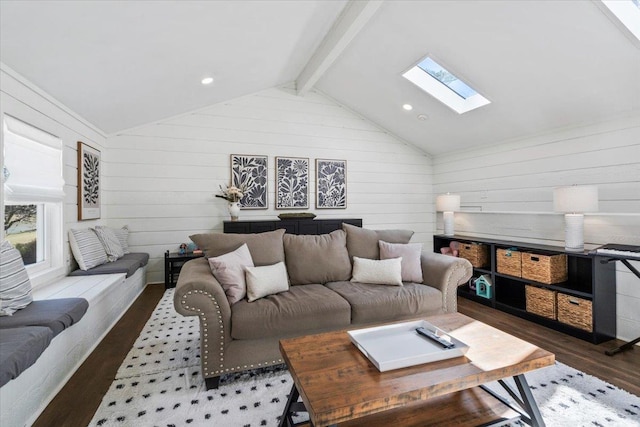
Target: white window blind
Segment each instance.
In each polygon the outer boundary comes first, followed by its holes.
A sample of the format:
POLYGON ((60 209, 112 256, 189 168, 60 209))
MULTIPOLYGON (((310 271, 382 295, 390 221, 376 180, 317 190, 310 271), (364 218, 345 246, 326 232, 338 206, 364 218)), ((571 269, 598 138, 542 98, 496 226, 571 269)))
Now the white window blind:
POLYGON ((62 141, 56 137, 22 122, 12 117, 4 115, 4 162, 9 174, 8 178, 4 180, 5 194, 5 200, 13 202, 60 201, 64 199, 63 159, 62 154, 62 141))

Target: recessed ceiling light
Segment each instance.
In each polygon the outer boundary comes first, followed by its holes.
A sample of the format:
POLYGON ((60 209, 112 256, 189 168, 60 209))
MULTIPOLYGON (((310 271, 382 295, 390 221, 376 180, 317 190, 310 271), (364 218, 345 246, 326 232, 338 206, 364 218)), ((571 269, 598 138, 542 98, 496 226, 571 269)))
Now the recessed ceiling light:
POLYGON ((428 120, 429 117, 425 114, 419 114, 418 116, 417 114, 417 119, 421 121, 425 121, 428 120))
POLYGON ((201 83, 204 85, 208 85, 212 83, 213 83, 214 80, 213 77, 206 77, 201 80, 201 83))
POLYGON ((409 104, 404 104, 402 107, 403 109, 407 111, 411 111, 413 108, 413 106, 409 104))

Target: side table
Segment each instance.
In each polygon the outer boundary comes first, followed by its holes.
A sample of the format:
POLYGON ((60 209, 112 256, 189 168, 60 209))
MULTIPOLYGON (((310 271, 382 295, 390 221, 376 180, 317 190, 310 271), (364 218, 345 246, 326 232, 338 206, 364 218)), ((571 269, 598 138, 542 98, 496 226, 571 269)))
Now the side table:
POLYGON ((177 280, 182 267, 187 261, 198 258, 203 257, 204 253, 196 253, 188 252, 184 254, 176 253, 178 252, 171 253, 167 250, 164 256, 165 289, 171 288, 176 286, 177 280))

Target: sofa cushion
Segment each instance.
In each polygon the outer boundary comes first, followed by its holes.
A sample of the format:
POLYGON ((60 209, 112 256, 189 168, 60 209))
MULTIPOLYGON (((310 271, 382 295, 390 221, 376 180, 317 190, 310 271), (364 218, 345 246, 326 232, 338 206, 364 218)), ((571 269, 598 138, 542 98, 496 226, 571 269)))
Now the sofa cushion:
POLYGON ((296 334, 301 333, 307 334, 316 331, 348 327, 350 323, 351 313, 349 303, 337 294, 319 283, 309 285, 291 287, 288 291, 266 297, 250 303, 245 300, 239 302, 233 306, 231 322, 232 328, 231 334, 233 339, 255 339, 296 334))
POLYGON ((245 275, 245 267, 253 267, 254 265, 248 248, 246 244, 242 244, 238 249, 229 253, 216 257, 209 258, 208 261, 212 273, 220 283, 224 290, 230 305, 232 305, 241 300, 246 296, 247 291, 245 275))
POLYGON ((267 266, 249 266, 245 267, 245 271, 247 288, 247 298, 248 302, 252 302, 269 295, 280 293, 289 289, 289 281, 287 275, 287 271, 284 262, 280 262, 273 265, 267 266))
POLYGON ((126 273, 126 277, 132 276, 138 268, 145 266, 148 262, 149 256, 147 253, 128 253, 121 258, 114 262, 102 264, 88 270, 80 270, 82 269, 75 270, 68 275, 73 276, 80 276, 106 274, 126 273))
POLYGON ((47 327, 34 326, 30 327, 25 327, 0 329, 0 388, 11 380, 16 378, 25 370, 35 363, 39 357, 49 345, 53 337, 53 332, 47 327))
POLYGON ((107 259, 109 262, 113 262, 120 258, 124 255, 124 251, 122 247, 118 238, 112 228, 106 227, 96 227, 95 230, 96 234, 103 246, 107 255, 107 259))
POLYGON ((401 257, 401 271, 402 281, 408 282, 423 283, 423 276, 421 264, 421 254, 423 246, 422 243, 409 243, 405 244, 391 243, 379 240, 380 258, 382 260, 391 259, 401 257))
POLYGON ((254 263, 257 266, 271 265, 285 261, 283 242, 284 229, 280 229, 274 231, 251 234, 213 233, 191 235, 190 238, 204 253, 207 258, 219 256, 232 251, 240 247, 243 243, 247 244, 254 263))
POLYGON ((341 228, 346 232, 347 246, 348 253, 351 258, 355 256, 362 258, 376 259, 380 259, 378 241, 381 240, 391 243, 409 243, 414 232, 410 230, 372 230, 354 226, 349 224, 343 223, 341 228))
POLYGON ((346 233, 340 229, 327 234, 317 235, 301 235, 285 234, 283 238, 287 269, 292 285, 311 284, 322 284, 333 281, 349 280, 351 276, 351 265, 346 245, 346 233))
POLYGON ((65 329, 78 322, 84 315, 88 308, 88 301, 82 298, 61 298, 59 299, 37 300, 32 302, 30 305, 11 316, 0 317, 0 329, 15 328, 29 326, 38 326, 47 327, 52 330, 54 337, 65 329))
POLYGON ((105 250, 96 233, 93 229, 69 229, 69 241, 74 256, 81 270, 87 270, 107 262, 107 255, 105 250))
POLYGON ((330 289, 334 291, 348 301, 351 307, 351 318, 353 324, 361 324, 373 322, 380 322, 397 320, 414 317, 438 314, 443 312, 442 303, 443 299, 442 294, 438 289, 425 285, 412 283, 406 283, 402 286, 384 286, 354 282, 333 282, 325 285, 330 289))
POLYGON ((353 257, 353 273, 352 282, 356 282, 395 286, 403 286, 401 271, 401 258, 397 258, 381 260, 373 260, 365 258, 353 257))
POLYGON ((6 316, 11 315, 18 310, 28 306, 32 301, 32 289, 30 280, 25 268, 22 257, 19 251, 12 246, 10 242, 3 240, 0 246, 0 316, 6 316))

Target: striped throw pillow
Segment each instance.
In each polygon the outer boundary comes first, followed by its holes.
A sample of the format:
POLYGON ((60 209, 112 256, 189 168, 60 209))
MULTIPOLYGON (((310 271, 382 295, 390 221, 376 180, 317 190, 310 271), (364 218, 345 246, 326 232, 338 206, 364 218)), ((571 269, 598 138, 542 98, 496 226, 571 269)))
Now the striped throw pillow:
POLYGON ((20 252, 12 246, 10 242, 3 240, 0 246, 0 316, 12 315, 16 311, 29 305, 33 300, 31 290, 31 283, 23 262, 20 252))
POLYGON ((124 255, 124 251, 121 245, 119 240, 114 232, 112 228, 106 227, 96 227, 95 232, 103 246, 107 255, 107 259, 109 262, 113 262, 124 255))
POLYGON ((91 229, 83 229, 79 230, 75 229, 69 229, 69 240, 72 252, 81 270, 87 270, 96 266, 107 262, 107 254, 95 231, 91 229))
POLYGON ((129 232, 128 226, 125 225, 121 228, 114 228, 102 226, 96 226, 96 229, 104 228, 108 228, 112 230, 118 239, 123 250, 123 253, 126 254, 130 253, 128 242, 129 232))

